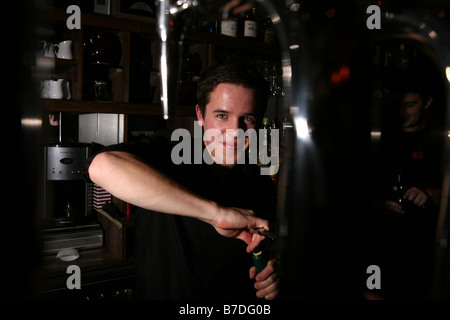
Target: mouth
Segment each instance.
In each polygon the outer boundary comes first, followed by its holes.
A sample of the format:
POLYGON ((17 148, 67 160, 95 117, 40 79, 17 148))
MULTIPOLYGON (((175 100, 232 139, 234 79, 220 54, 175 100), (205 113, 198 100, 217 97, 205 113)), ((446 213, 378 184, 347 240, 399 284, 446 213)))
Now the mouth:
POLYGON ((232 150, 237 150, 238 146, 238 143, 236 142, 231 143, 223 142, 223 144, 224 148, 232 150))
POLYGON ((223 141, 222 143, 224 148, 227 149, 231 150, 246 149, 248 145, 248 139, 236 139, 233 141, 223 141))
POLYGON ((410 117, 408 116, 401 116, 400 118, 402 122, 404 122, 408 120, 409 120, 410 117))

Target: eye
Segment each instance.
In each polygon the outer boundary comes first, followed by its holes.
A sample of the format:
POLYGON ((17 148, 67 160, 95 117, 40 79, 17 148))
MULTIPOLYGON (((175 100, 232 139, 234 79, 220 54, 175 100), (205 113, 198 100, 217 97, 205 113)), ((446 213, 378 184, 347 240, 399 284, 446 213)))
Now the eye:
POLYGON ((416 103, 414 102, 407 102, 409 103, 405 103, 405 107, 410 108, 414 106, 415 106, 416 103))
POLYGON ((227 119, 227 114, 223 113, 218 113, 217 116, 217 118, 222 119, 227 119))
POLYGON ((248 122, 252 124, 256 123, 256 121, 255 117, 251 116, 244 116, 243 118, 245 122, 248 122))

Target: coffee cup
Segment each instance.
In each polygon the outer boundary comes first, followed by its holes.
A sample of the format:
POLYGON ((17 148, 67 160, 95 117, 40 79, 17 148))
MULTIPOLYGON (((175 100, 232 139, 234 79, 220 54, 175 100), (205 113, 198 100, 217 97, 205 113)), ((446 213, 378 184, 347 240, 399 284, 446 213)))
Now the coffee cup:
POLYGON ((40 41, 41 48, 40 51, 44 56, 45 57, 53 58, 55 57, 55 53, 54 44, 43 40, 44 41, 40 41))
POLYGON ((54 45, 54 49, 56 54, 56 57, 60 59, 73 59, 72 52, 72 41, 70 40, 66 40, 54 45))
MULTIPOLYGON (((48 90, 48 95, 47 97, 51 99, 71 99, 70 82, 66 80, 62 79, 57 79, 55 80, 47 80, 49 81, 48 90)), ((42 97, 42 92, 41 95, 42 97)))
POLYGON ((49 98, 50 80, 44 80, 40 82, 40 94, 41 98, 49 98))

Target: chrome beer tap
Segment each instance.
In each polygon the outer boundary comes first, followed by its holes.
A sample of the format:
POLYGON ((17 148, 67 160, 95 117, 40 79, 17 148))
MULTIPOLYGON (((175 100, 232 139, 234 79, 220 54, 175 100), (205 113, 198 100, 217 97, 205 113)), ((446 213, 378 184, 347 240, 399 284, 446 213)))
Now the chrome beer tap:
POLYGON ((197 5, 198 1, 176 0, 160 0, 158 3, 157 18, 157 28, 161 42, 160 64, 161 80, 161 100, 163 108, 163 113, 164 119, 168 119, 169 117, 174 115, 178 94, 178 86, 181 69, 181 63, 184 34, 191 19, 187 13, 189 9, 197 5))

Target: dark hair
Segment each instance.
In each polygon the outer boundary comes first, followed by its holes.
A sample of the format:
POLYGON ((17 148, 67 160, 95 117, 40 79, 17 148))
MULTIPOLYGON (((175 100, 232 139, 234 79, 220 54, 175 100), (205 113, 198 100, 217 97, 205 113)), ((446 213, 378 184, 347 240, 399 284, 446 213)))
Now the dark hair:
POLYGON ((425 71, 413 69, 408 71, 401 75, 396 86, 397 92, 403 96, 408 93, 418 94, 425 104, 431 96, 433 96, 432 84, 432 80, 428 74, 425 71))
POLYGON ((259 71, 253 66, 246 62, 241 61, 227 60, 227 61, 213 65, 204 72, 198 82, 197 89, 197 102, 201 111, 203 116, 204 116, 206 106, 210 100, 210 94, 219 84, 224 83, 240 85, 246 88, 253 89, 256 102, 258 109, 258 124, 266 111, 269 94, 269 87, 267 82, 259 71))

